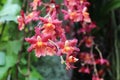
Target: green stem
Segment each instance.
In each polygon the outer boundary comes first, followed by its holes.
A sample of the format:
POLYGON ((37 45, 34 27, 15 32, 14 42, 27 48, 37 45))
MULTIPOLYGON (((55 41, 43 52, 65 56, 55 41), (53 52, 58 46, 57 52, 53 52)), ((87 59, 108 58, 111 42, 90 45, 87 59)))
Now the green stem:
POLYGON ((119 54, 118 47, 117 43, 118 45, 118 40, 117 35, 118 31, 117 28, 118 30, 116 22, 115 15, 114 11, 112 11, 112 24, 114 28, 114 43, 115 55, 116 61, 115 59, 116 63, 116 80, 120 80, 120 75, 119 77, 120 73, 120 68, 119 70, 120 65, 119 60, 119 54))
POLYGON ((116 66, 117 76, 117 80, 120 80, 120 75, 119 77, 120 73, 119 66, 120 68, 119 59, 119 55, 118 46, 117 43, 118 43, 117 39, 118 41, 117 36, 117 30, 115 30, 115 40, 114 44, 115 48, 116 60, 116 66))
POLYGON ((18 68, 20 65, 19 66, 21 58, 23 52, 24 44, 24 39, 26 35, 26 32, 24 30, 24 36, 23 36, 21 44, 22 44, 21 47, 20 51, 18 53, 18 59, 16 65, 16 69, 17 67, 16 72, 16 80, 19 80, 18 74, 19 76, 19 69, 18 68))
POLYGON ((31 59, 30 54, 29 52, 28 57, 28 67, 27 68, 28 70, 27 75, 28 73, 27 80, 30 80, 30 57, 31 59))
POLYGON ((1 32, 0 33, 0 38, 1 38, 5 29, 6 23, 7 22, 4 22, 2 28, 1 32))

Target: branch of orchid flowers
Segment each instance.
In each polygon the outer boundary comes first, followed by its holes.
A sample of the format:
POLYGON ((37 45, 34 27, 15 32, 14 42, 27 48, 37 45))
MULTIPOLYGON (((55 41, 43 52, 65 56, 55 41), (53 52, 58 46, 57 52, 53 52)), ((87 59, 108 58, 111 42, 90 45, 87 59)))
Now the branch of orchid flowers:
MULTIPOLYGON (((55 55, 60 56, 61 60, 61 63, 65 63, 67 67, 65 68, 68 69, 75 68, 75 66, 73 64, 78 61, 79 61, 79 58, 76 58, 76 53, 81 51, 80 50, 76 45, 77 45, 77 42, 79 42, 78 47, 80 47, 84 42, 85 44, 85 46, 90 49, 90 54, 87 54, 87 58, 88 62, 89 65, 89 60, 91 60, 93 64, 92 65, 94 68, 94 73, 93 75, 98 78, 99 78, 98 70, 97 69, 96 65, 100 63, 101 64, 103 64, 107 62, 102 59, 102 54, 96 45, 96 47, 95 47, 99 54, 101 59, 98 59, 98 62, 94 57, 93 51, 94 45, 94 37, 90 35, 92 30, 96 27, 96 25, 95 23, 91 21, 91 19, 89 15, 88 9, 87 7, 91 4, 85 0, 64 0, 64 7, 65 5, 66 9, 60 9, 60 5, 55 4, 55 0, 50 0, 50 2, 46 3, 44 3, 40 0, 33 0, 33 2, 31 3, 27 0, 28 4, 29 2, 32 9, 29 14, 29 9, 24 15, 24 12, 21 12, 21 16, 18 18, 19 26, 18 25, 20 31, 21 30, 26 29, 25 25, 31 24, 32 21, 34 21, 38 23, 37 26, 33 27, 35 28, 35 35, 29 38, 25 38, 26 41, 31 44, 29 48, 28 47, 28 52, 31 52, 33 49, 35 52, 36 57, 46 56, 47 55, 51 56, 55 55), (68 40, 66 34, 65 30, 63 27, 63 21, 59 20, 58 16, 59 14, 59 10, 62 12, 63 12, 64 17, 64 21, 65 20, 70 22, 70 29, 72 25, 73 26, 74 23, 79 22, 80 22, 81 26, 79 29, 74 31, 75 34, 79 34, 77 36, 78 40, 76 39, 68 40), (42 11, 37 9, 39 8, 37 7, 43 6, 42 10, 46 9, 46 13, 45 16, 41 16, 40 13, 42 11), (79 40, 78 36, 82 34, 83 35, 82 40, 79 40), (62 55, 66 54, 66 59, 64 60, 62 56, 62 55)), ((30 54, 28 54, 28 74, 30 71, 30 54)), ((90 71, 88 69, 88 65, 87 68, 88 73, 90 73, 90 71)), ((95 80, 97 79, 93 79, 91 80, 95 80)), ((82 55, 85 56, 86 54, 82 55)), ((67 26, 66 24, 65 28, 67 26)), ((28 6, 27 7, 28 9, 28 6)), ((29 76, 28 77, 29 79, 29 76)))

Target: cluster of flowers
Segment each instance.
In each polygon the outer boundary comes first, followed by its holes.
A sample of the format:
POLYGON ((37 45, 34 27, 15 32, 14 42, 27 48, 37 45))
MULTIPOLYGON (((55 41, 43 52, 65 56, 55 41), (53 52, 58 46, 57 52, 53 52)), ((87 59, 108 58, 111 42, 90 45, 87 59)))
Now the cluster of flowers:
POLYGON ((61 62, 66 64, 66 68, 68 69, 72 68, 76 68, 74 65, 75 62, 79 61, 83 64, 81 68, 80 67, 79 72, 87 73, 88 74, 93 73, 93 75, 92 80, 101 80, 103 79, 99 78, 98 72, 96 70, 96 65, 98 64, 102 65, 104 64, 108 64, 108 61, 102 58, 100 51, 96 48, 100 54, 100 58, 95 60, 93 52, 90 49, 90 52, 80 52, 80 49, 76 47, 78 42, 77 39, 73 39, 69 40, 66 38, 66 33, 70 27, 65 30, 67 31, 65 31, 63 23, 58 17, 59 13, 62 12, 64 16, 64 21, 67 20, 71 23, 80 22, 80 23, 82 26, 83 27, 79 29, 77 33, 83 35, 83 39, 79 41, 79 46, 84 43, 86 47, 92 49, 95 44, 93 38, 94 40, 94 37, 89 35, 92 30, 92 29, 96 28, 96 26, 91 20, 88 12, 87 11, 88 8, 87 7, 91 4, 86 0, 64 0, 64 1, 61 5, 55 4, 57 3, 53 0, 47 3, 44 3, 40 0, 33 0, 33 2, 29 4, 32 10, 30 13, 26 14, 25 15, 24 11, 21 11, 21 16, 18 17, 18 21, 19 27, 18 25, 19 30, 22 30, 26 27, 24 26, 28 24, 33 21, 39 22, 38 23, 38 25, 34 27, 35 29, 35 35, 30 38, 25 38, 25 40, 31 44, 29 48, 28 47, 28 52, 30 52, 33 50, 35 51, 35 55, 38 57, 49 55, 50 56, 56 55, 61 57, 61 62), (46 9, 46 15, 42 17, 40 13, 43 11, 38 10, 38 6, 39 7, 42 6, 46 9), (89 67, 89 65, 95 66, 94 67, 94 72, 91 72, 91 71, 93 67, 89 67), (66 55, 66 59, 64 60, 62 56, 65 55, 66 55), (76 57, 76 54, 79 53, 79 58, 76 57), (61 9, 60 6, 64 6, 64 9, 61 9))

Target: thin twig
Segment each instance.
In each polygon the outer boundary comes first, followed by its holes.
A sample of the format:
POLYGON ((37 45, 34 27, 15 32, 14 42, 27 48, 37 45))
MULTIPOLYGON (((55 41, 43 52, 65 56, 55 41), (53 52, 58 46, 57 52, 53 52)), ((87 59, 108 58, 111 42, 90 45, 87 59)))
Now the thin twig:
POLYGON ((102 53, 99 49, 98 46, 95 46, 95 48, 98 52, 101 60, 102 59, 103 59, 102 53))
POLYGON ((98 73, 95 61, 93 53, 93 47, 92 45, 90 52, 93 63, 95 76, 99 77, 98 74, 98 73))

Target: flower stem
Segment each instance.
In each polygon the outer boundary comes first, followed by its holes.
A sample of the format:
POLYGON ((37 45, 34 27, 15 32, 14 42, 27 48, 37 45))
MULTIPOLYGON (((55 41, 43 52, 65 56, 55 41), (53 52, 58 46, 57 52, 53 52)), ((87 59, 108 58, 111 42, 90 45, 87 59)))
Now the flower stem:
POLYGON ((98 73, 95 61, 93 53, 93 46, 92 46, 90 51, 91 57, 93 62, 94 72, 97 77, 99 77, 98 74, 98 73))
POLYGON ((98 52, 101 60, 102 59, 103 59, 102 53, 99 49, 98 46, 95 46, 95 48, 98 52))

